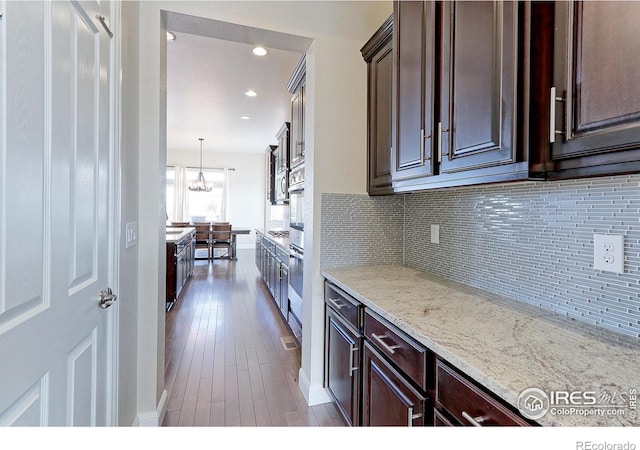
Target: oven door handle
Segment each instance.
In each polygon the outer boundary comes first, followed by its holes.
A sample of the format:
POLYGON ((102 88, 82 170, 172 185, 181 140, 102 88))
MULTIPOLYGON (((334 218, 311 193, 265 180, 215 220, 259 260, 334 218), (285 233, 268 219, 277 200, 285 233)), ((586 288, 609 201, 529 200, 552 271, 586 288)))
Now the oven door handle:
POLYGON ((292 249, 290 253, 290 256, 297 259, 302 260, 303 260, 303 255, 292 249))

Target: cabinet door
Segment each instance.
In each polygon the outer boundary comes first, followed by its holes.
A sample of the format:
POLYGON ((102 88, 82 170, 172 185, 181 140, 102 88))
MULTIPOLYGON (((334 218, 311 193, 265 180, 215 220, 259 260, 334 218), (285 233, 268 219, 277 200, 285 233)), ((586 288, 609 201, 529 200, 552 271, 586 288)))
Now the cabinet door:
POLYGON ((174 243, 167 243, 166 246, 166 302, 170 303, 176 300, 177 296, 177 275, 176 271, 177 262, 176 247, 174 243))
POLYGON ((363 368, 364 372, 363 385, 363 425, 368 426, 423 426, 425 422, 425 412, 426 398, 410 385, 408 381, 397 371, 365 341, 364 348, 364 357, 363 368))
POLYGON ((176 258, 176 299, 180 297, 184 283, 185 270, 184 249, 178 251, 176 258))
POLYGON ((275 189, 276 167, 276 159, 273 151, 277 146, 268 146, 266 150, 266 192, 267 196, 266 198, 268 202, 275 205, 275 189))
POLYGON ((394 40, 393 57, 396 61, 393 85, 394 89, 393 126, 392 178, 394 182, 427 176, 434 174, 433 156, 436 67, 436 3, 432 1, 423 2, 403 1, 395 1, 394 6, 394 40))
POLYGON ((290 166, 292 167, 300 163, 304 160, 304 106, 305 84, 303 82, 293 95, 292 100, 291 129, 290 127, 291 143, 290 153, 291 155, 291 161, 290 166))
POLYGON ((393 44, 391 34, 392 19, 388 19, 383 26, 366 45, 363 50, 368 69, 368 191, 370 195, 392 193, 391 168, 392 140, 392 114, 393 106, 392 102, 393 80, 393 44), (374 53, 370 54, 369 47, 375 47, 374 53))
POLYGON ((280 263, 280 275, 281 273, 280 282, 280 310, 285 320, 287 320, 288 312, 288 276, 288 268, 286 264, 280 263))
POLYGON ((552 159, 558 163, 560 169, 568 169, 575 176, 621 172, 613 165, 619 163, 636 162, 635 171, 639 170, 640 148, 640 60, 640 2, 556 2, 555 11, 554 81, 555 93, 551 107, 554 130, 550 130, 550 137, 554 142, 552 146, 552 159), (592 172, 580 170, 591 166, 592 172))
POLYGON ((276 136, 278 141, 277 152, 277 168, 276 172, 280 172, 289 169, 290 147, 290 132, 289 134, 290 123, 285 121, 285 124, 281 127, 276 136))
POLYGON ((518 2, 488 1, 443 2, 442 27, 442 68, 440 98, 441 112, 441 122, 435 128, 441 147, 437 153, 440 161, 440 173, 454 172, 516 162, 516 157, 518 38, 518 2))
POLYGON ((262 272, 261 263, 262 258, 261 253, 262 246, 261 245, 262 238, 260 234, 256 233, 255 257, 255 263, 257 268, 259 272, 262 272))
POLYGON ((336 405, 349 425, 356 426, 360 425, 360 403, 359 399, 360 387, 360 380, 359 361, 362 338, 356 334, 340 320, 331 308, 327 308, 325 340, 326 338, 326 357, 325 361, 326 381, 326 387, 335 401, 336 405))

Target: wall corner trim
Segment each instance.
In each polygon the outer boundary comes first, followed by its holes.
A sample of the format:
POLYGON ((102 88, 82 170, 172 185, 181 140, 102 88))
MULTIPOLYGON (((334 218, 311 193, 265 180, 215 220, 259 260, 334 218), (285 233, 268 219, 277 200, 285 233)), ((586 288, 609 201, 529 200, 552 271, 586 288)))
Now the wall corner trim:
POLYGON ((326 390, 322 385, 322 383, 317 383, 311 384, 305 372, 300 367, 299 374, 299 381, 298 385, 301 390, 304 397, 307 402, 308 406, 313 406, 331 402, 332 400, 326 390))
POLYGON ((168 394, 167 390, 164 390, 161 397, 156 410, 155 411, 139 412, 136 417, 132 426, 143 427, 160 427, 163 421, 166 414, 168 403, 168 394))

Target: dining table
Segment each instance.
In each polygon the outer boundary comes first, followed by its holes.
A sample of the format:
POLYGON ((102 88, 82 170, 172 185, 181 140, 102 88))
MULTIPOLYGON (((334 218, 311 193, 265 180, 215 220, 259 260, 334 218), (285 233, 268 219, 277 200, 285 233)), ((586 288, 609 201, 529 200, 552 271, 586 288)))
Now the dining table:
POLYGON ((230 258, 233 260, 237 260, 237 235, 246 235, 250 234, 251 230, 250 228, 232 226, 231 233, 231 239, 232 245, 230 258))

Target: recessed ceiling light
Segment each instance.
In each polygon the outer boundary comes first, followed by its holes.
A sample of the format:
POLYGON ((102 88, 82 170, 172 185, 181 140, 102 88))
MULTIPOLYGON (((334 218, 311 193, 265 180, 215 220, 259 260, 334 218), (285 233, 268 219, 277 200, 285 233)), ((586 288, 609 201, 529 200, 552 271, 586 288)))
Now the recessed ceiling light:
POLYGON ((245 92, 245 95, 250 97, 254 97, 258 95, 257 94, 256 92, 252 90, 249 90, 245 92))
POLYGON ((240 118, 244 120, 248 120, 251 118, 248 116, 241 116, 240 118))
POLYGON ((266 49, 262 47, 258 46, 259 47, 255 47, 252 51, 255 55, 259 56, 263 56, 267 54, 268 53, 266 49))
POLYGON ((173 32, 167 31, 167 41, 174 41, 176 40, 176 36, 173 32))

